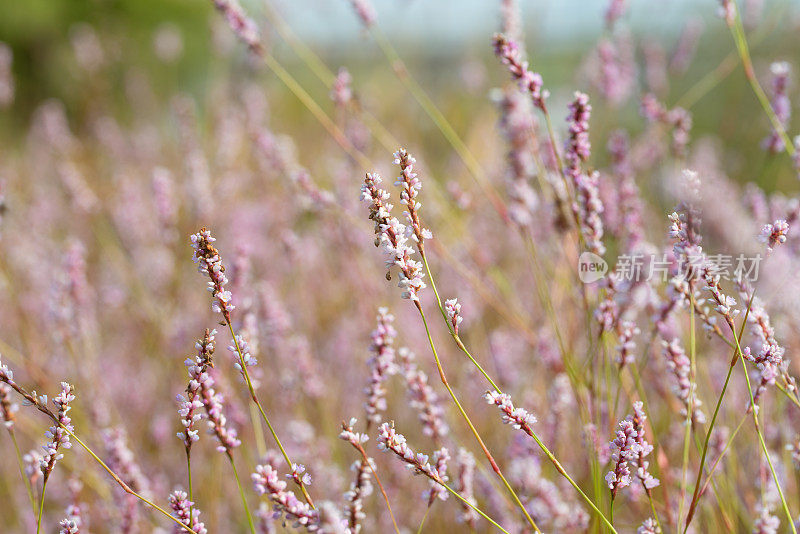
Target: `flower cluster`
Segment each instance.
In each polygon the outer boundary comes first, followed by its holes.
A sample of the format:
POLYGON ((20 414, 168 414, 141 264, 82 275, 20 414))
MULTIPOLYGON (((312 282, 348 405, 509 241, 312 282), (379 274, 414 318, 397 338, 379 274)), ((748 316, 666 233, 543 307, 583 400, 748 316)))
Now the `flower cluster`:
POLYGON ((440 471, 437 459, 442 458, 447 454, 446 449, 440 449, 434 456, 434 466, 430 463, 427 455, 420 453, 415 453, 408 445, 404 436, 396 432, 394 425, 384 422, 379 428, 379 433, 377 439, 379 449, 393 453, 406 463, 408 468, 412 470, 417 474, 421 474, 427 477, 435 483, 442 485, 447 482, 447 477, 444 471, 440 471))
POLYGON ((567 165, 566 172, 575 179, 581 174, 581 164, 587 160, 590 155, 591 149, 588 132, 589 128, 589 120, 592 108, 589 102, 589 98, 585 93, 575 92, 573 101, 569 105, 569 114, 567 118, 569 134, 565 149, 565 158, 567 165))
POLYGON ((617 20, 624 15, 626 8, 626 0, 610 0, 606 9, 604 16, 607 29, 612 29, 617 20))
POLYGON ((331 100, 338 106, 344 106, 351 101, 353 97, 352 85, 352 77, 347 69, 341 66, 331 88, 330 96, 331 100))
POLYGON ((705 268, 703 275, 706 284, 706 288, 711 294, 712 298, 707 301, 714 306, 714 310, 718 312, 726 321, 734 334, 736 330, 732 319, 739 314, 740 310, 735 307, 737 303, 734 298, 723 293, 720 286, 720 275, 714 275, 710 269, 705 268))
POLYGON ((701 409, 702 402, 697 397, 695 388, 691 380, 691 362, 677 338, 673 338, 670 342, 662 341, 667 367, 672 373, 676 380, 673 389, 676 395, 683 405, 682 415, 687 416, 690 406, 692 410, 692 422, 698 424, 702 424, 706 422, 705 415, 701 409))
POLYGON ((745 347, 742 352, 745 360, 749 361, 756 365, 760 375, 760 380, 758 385, 753 393, 753 401, 757 404, 761 396, 765 392, 767 385, 773 385, 777 377, 781 375, 783 365, 784 361, 783 358, 785 351, 781 346, 776 343, 764 343, 757 355, 753 355, 750 347, 745 347))
POLYGON ((421 183, 416 172, 414 170, 413 166, 416 161, 404 148, 400 148, 394 155, 394 164, 399 165, 401 169, 401 173, 393 185, 401 187, 400 198, 406 206, 406 210, 404 214, 408 222, 411 233, 410 237, 416 242, 421 254, 424 249, 424 240, 432 237, 430 230, 422 227, 420 221, 418 212, 421 206, 417 198, 421 189, 421 183))
POLYGON ((619 421, 619 429, 617 430, 615 439, 611 441, 612 451, 611 459, 614 468, 606 474, 605 480, 612 493, 612 497, 615 497, 619 489, 629 486, 631 482, 631 473, 629 465, 629 461, 635 458, 636 436, 636 432, 630 418, 619 421))
POLYGON ((18 409, 18 405, 16 403, 12 403, 10 399, 11 388, 3 382, 0 382, 0 420, 6 428, 11 429, 14 425, 16 418, 15 413, 18 409))
POLYGON ((287 483, 281 479, 276 469, 269 465, 256 465, 256 471, 251 476, 257 495, 267 495, 274 504, 276 512, 284 515, 287 520, 292 521, 294 525, 303 527, 312 532, 318 530, 319 515, 310 505, 298 499, 292 490, 287 490, 287 483))
MULTIPOLYGON (((772 96, 771 105, 777 119, 780 124, 785 131, 791 116, 791 104, 788 94, 788 90, 790 75, 790 65, 786 62, 775 62, 770 65, 770 69, 772 76, 772 96)), ((773 128, 773 130, 768 137, 764 139, 763 146, 766 150, 772 153, 779 153, 785 149, 785 144, 782 135, 773 128)))
MULTIPOLYGON (((424 275, 422 263, 412 258, 414 250, 408 243, 409 239, 416 236, 416 230, 403 224, 395 217, 391 215, 392 204, 387 202, 390 198, 389 193, 377 187, 382 181, 378 173, 367 173, 364 183, 361 188, 361 199, 369 204, 370 213, 369 218, 375 221, 375 231, 378 236, 376 245, 382 245, 387 256, 386 263, 387 268, 398 266, 400 273, 400 281, 398 285, 403 291, 402 297, 417 302, 419 291, 426 287, 422 279, 424 275)), ((420 229, 420 236, 426 237, 424 231, 420 229)), ((391 275, 387 271, 387 279, 391 275)), ((415 198, 409 195, 410 200, 415 198)))
POLYGON ((363 446, 370 438, 365 434, 353 431, 357 420, 352 417, 348 423, 342 423, 342 431, 339 435, 340 439, 348 442, 362 453, 362 459, 355 461, 351 468, 356 474, 355 480, 351 484, 349 489, 345 494, 348 511, 348 525, 353 534, 357 534, 361 529, 361 520, 366 517, 363 511, 363 501, 365 497, 371 494, 373 489, 371 484, 370 471, 375 469, 374 461, 370 457, 364 458, 365 454, 363 446))
MULTIPOLYGON (((189 500, 187 493, 178 489, 172 492, 169 497, 169 503, 176 519, 193 530, 196 534, 206 534, 207 530, 204 525, 199 519, 200 512, 192 501, 189 500)), ((173 530, 174 534, 177 534, 186 530, 176 524, 173 530)))
POLYGON ((80 524, 75 519, 71 518, 65 518, 59 522, 59 534, 80 534, 80 524))
POLYGON ((636 457, 632 464, 635 469, 636 476, 641 482, 644 488, 648 491, 658 486, 660 482, 649 473, 649 461, 645 459, 654 449, 646 440, 645 435, 644 423, 647 418, 643 410, 643 404, 641 401, 633 402, 633 408, 634 412, 632 420, 636 434, 636 457))
POLYGON ((601 215, 605 209, 599 195, 599 174, 596 170, 588 174, 580 173, 575 177, 576 199, 573 209, 577 215, 588 250, 602 257, 606 250, 603 240, 604 232, 603 223, 601 215))
POLYGON ((230 321, 230 312, 236 307, 231 303, 232 293, 224 288, 228 281, 225 273, 225 269, 218 251, 212 243, 216 240, 207 228, 203 228, 198 232, 192 235, 190 239, 191 246, 194 250, 193 259, 198 265, 199 272, 209 276, 208 289, 215 299, 212 304, 212 310, 216 313, 220 313, 225 317, 226 321, 230 321))
POLYGON ((192 444, 199 439, 198 430, 194 429, 194 424, 202 418, 202 414, 198 411, 204 407, 197 394, 196 390, 188 392, 187 398, 179 394, 177 398, 179 405, 178 412, 183 430, 177 433, 177 437, 183 442, 187 452, 191 449, 192 444))
POLYGON ((501 393, 497 391, 488 391, 484 396, 487 402, 497 406, 503 414, 503 422, 511 425, 516 429, 521 430, 532 436, 532 427, 537 421, 536 417, 523 408, 515 408, 510 395, 501 393))
POLYGON ((548 90, 542 90, 543 82, 540 74, 533 72, 528 69, 528 62, 522 59, 522 53, 517 43, 501 33, 493 35, 493 42, 495 53, 507 67, 513 79, 518 82, 520 88, 530 96, 535 106, 544 111, 545 109, 545 101, 549 94, 548 90))
POLYGON ((256 358, 251 353, 249 344, 241 334, 237 334, 235 337, 235 342, 227 347, 232 356, 234 361, 234 366, 240 373, 245 380, 245 371, 242 367, 242 361, 244 364, 245 368, 253 366, 258 363, 256 358))
POLYGON ((365 392, 367 399, 365 403, 365 409, 368 422, 378 424, 381 420, 381 412, 386 411, 386 390, 384 384, 388 377, 396 372, 395 353, 392 345, 397 332, 392 325, 395 317, 384 307, 378 308, 377 325, 371 336, 371 342, 369 348, 372 355, 368 361, 370 372, 369 382, 365 392))
POLYGON ((651 518, 647 518, 637 529, 636 534, 661 534, 662 531, 655 520, 651 518))
POLYGON ((52 401, 57 408, 56 418, 57 422, 45 434, 49 441, 43 446, 44 454, 40 461, 40 469, 46 482, 50 475, 57 461, 64 457, 60 450, 71 448, 70 437, 68 433, 73 431, 73 427, 68 413, 71 409, 70 404, 75 398, 73 394, 74 386, 62 381, 60 393, 52 401))
MULTIPOLYGON (((474 491, 473 484, 474 478, 475 460, 472 454, 463 448, 459 448, 456 458, 458 471, 457 470, 456 489, 465 500, 475 506, 477 502, 474 496, 474 491)), ((473 531, 479 517, 473 508, 462 502, 461 503, 461 512, 458 517, 459 522, 466 523, 473 531)))
MULTIPOLYGON (((451 459, 447 448, 442 447, 434 452, 432 457, 434 468, 440 480, 447 480, 447 462, 451 459)), ((437 482, 432 480, 429 489, 423 494, 423 498, 427 500, 429 507, 437 499, 444 501, 449 497, 448 491, 437 482)))
POLYGON ((534 222, 533 215, 540 202, 536 191, 531 185, 530 180, 535 174, 535 164, 534 155, 539 149, 538 140, 530 133, 536 131, 537 124, 532 105, 523 93, 515 88, 508 88, 496 99, 500 114, 499 126, 508 146, 506 180, 508 215, 512 222, 523 228, 529 228, 534 222))
MULTIPOLYGON (((223 398, 214 388, 215 382, 208 369, 213 366, 212 357, 215 349, 214 340, 215 331, 206 330, 204 338, 196 343, 198 353, 196 357, 185 360, 190 380, 187 389, 188 398, 198 398, 206 412, 210 432, 216 436, 219 442, 218 451, 230 455, 232 450, 240 445, 236 430, 228 426, 227 419, 224 413, 223 398)), ((183 435, 179 434, 180 439, 186 439, 183 435)))
POLYGON ((419 419, 422 424, 423 434, 433 439, 434 443, 441 443, 449 430, 444 417, 444 411, 434 390, 428 382, 428 376, 416 364, 414 360, 414 354, 408 349, 404 347, 399 349, 399 354, 402 366, 402 371, 411 400, 410 404, 413 409, 417 410, 419 419))
POLYGON ((786 220, 780 219, 770 224, 766 224, 762 229, 758 239, 762 242, 766 244, 768 253, 773 251, 773 250, 778 244, 782 244, 786 241, 789 228, 789 225, 786 220))
POLYGON ((640 329, 631 321, 624 320, 620 323, 619 328, 620 332, 618 338, 619 343, 616 348, 617 352, 617 362, 620 369, 624 368, 627 364, 634 362, 634 352, 636 345, 634 338, 640 333, 640 329))
POLYGON ((347 504, 348 512, 348 524, 353 534, 358 534, 361 530, 361 521, 367 516, 363 511, 363 504, 364 498, 370 495, 373 491, 370 470, 375 468, 374 461, 369 457, 370 466, 362 459, 356 460, 350 468, 356 473, 356 478, 351 484, 344 496, 347 504))
POLYGON ((788 373, 789 360, 784 358, 785 350, 776 340, 770 318, 759 299, 753 295, 752 289, 745 283, 740 281, 740 293, 744 301, 748 303, 750 310, 747 316, 749 322, 753 325, 752 329, 759 342, 758 356, 752 356, 749 346, 743 352, 744 357, 755 364, 760 374, 759 384, 754 392, 754 399, 757 403, 767 386, 775 383, 775 378, 779 375, 783 377, 788 391, 796 394, 797 390, 796 380, 788 373))
POLYGON ((371 27, 376 21, 376 15, 373 5, 367 0, 351 0, 351 5, 364 26, 367 28, 371 27))
POLYGON ((640 109, 641 113, 648 121, 664 125, 672 129, 672 152, 677 157, 683 157, 686 153, 686 148, 690 139, 690 133, 693 123, 691 114, 685 109, 680 107, 676 107, 668 110, 664 106, 653 94, 649 93, 643 96, 640 109))
POLYGON ((247 15, 237 0, 213 0, 215 8, 223 15, 234 34, 247 45, 249 49, 255 52, 259 50, 261 46, 259 33, 257 24, 250 18, 247 15))
POLYGON ((456 298, 452 299, 447 299, 445 302, 445 308, 446 314, 455 334, 458 335, 459 331, 459 326, 463 319, 460 313, 461 311, 461 305, 456 298))
POLYGON ((631 468, 647 492, 659 485, 659 481, 648 472, 649 462, 645 458, 652 452, 653 448, 645 439, 644 422, 646 418, 642 408, 642 402, 638 401, 633 403, 634 415, 620 421, 616 437, 611 443, 613 468, 606 475, 605 480, 612 493, 612 497, 615 497, 619 489, 629 486, 632 480, 631 468))

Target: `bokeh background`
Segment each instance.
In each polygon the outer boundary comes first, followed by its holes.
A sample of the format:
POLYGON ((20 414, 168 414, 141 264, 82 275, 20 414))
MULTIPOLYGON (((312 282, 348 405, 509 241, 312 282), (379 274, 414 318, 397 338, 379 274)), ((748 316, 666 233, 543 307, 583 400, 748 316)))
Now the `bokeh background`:
MULTIPOLYGON (((340 420, 361 416, 370 342, 377 306, 388 305, 397 317, 398 346, 409 346, 443 398, 417 314, 388 281, 358 191, 364 171, 377 169, 392 183, 391 149, 368 136, 358 118, 365 109, 417 157, 423 181, 423 217, 437 238, 430 248, 443 297, 458 296, 464 305, 464 339, 520 403, 538 413, 548 442, 587 488, 595 482, 576 436, 583 431, 538 291, 546 286, 559 312, 568 354, 590 358, 578 287, 572 277, 574 245, 553 227, 550 206, 539 210, 533 232, 543 257, 544 283, 535 284, 524 240, 500 219, 453 148, 395 75, 392 66, 345 0, 242 1, 262 32, 266 48, 372 161, 370 170, 346 155, 291 91, 238 41, 208 0, 28 0, 6 2, 0 9, 0 41, 10 48, 13 95, 0 110, 0 191, 3 197, 0 266, 0 352, 27 386, 53 395, 59 379, 76 383, 75 425, 102 454, 136 460, 137 480, 163 504, 169 491, 186 479, 174 399, 187 384, 183 362, 204 330, 217 324, 203 280, 194 267, 186 237, 203 225, 211 226, 230 271, 237 307, 236 327, 246 331, 259 361, 260 392, 291 453, 313 473, 315 496, 340 502, 350 482, 353 451, 336 437, 340 420), (333 73, 345 66, 353 78, 357 112, 336 107, 329 90, 285 42, 275 25, 276 13, 333 73), (125 449, 115 448, 107 432, 123 433, 125 449), (304 168, 314 187, 297 180, 304 168)), ((592 166, 611 174, 606 146, 610 131, 625 128, 638 148, 636 182, 647 204, 642 225, 655 246, 666 247, 666 215, 681 198, 680 169, 687 165, 703 169, 708 246, 733 254, 756 251, 759 228, 786 212, 782 196, 769 199, 774 212, 741 205, 744 190, 768 204, 747 182, 792 198, 798 190, 797 175, 786 156, 771 154, 760 147, 771 129, 742 72, 733 42, 713 0, 634 0, 612 36, 605 30, 605 0, 519 1, 527 58, 544 79, 559 139, 564 139, 566 107, 576 89, 592 98, 592 166), (666 137, 641 117, 639 96, 652 91, 667 107, 684 106, 694 117, 687 159, 669 157, 666 137), (596 44, 608 37, 626 59, 626 97, 619 102, 605 99, 597 83, 596 44), (687 65, 676 60, 677 50, 694 37, 687 65)), ((490 36, 502 26, 500 2, 375 0, 378 25, 485 171, 484 180, 504 192, 507 148, 499 126, 498 98, 509 84, 507 69, 493 56, 490 36)), ((434 333, 453 384, 462 393, 479 427, 530 498, 554 495, 564 517, 581 504, 480 398, 486 388, 439 327, 434 333)), ((749 531, 765 492, 755 433, 745 428, 713 498, 697 519, 698 532, 749 531)), ((92 532, 118 532, 126 500, 82 452, 73 449, 59 465, 48 497, 45 523, 51 532, 72 498, 65 481, 77 476, 92 532)), ((759 79, 768 88, 772 61, 800 67, 800 2, 740 1, 759 79)), ((195 496, 211 532, 244 532, 246 527, 236 498, 236 486, 211 437, 203 436, 196 450, 195 496)), ((665 452, 657 462, 664 485, 676 484, 683 434, 662 361, 646 372, 659 400, 650 417, 665 452)), ((241 473, 250 473, 268 444, 252 421, 247 399, 230 364, 224 332, 218 341, 219 385, 228 397, 230 418, 242 435, 241 473)), ((797 287, 786 282, 796 263, 778 253, 774 271, 759 294, 770 303, 782 342, 798 348, 797 287)), ((29 532, 32 522, 13 458, 0 438, 0 531, 29 532)), ((426 511, 420 495, 426 484, 372 448, 392 501, 413 531, 426 511)), ((700 366, 701 398, 712 407, 729 362, 726 346, 702 337, 699 350, 715 355, 700 366)), ((431 451, 398 377, 390 386, 388 414, 421 450, 431 451)), ((770 446, 788 467, 797 419, 782 399, 763 408, 780 419, 768 428, 770 446)), ((517 518, 496 498, 485 465, 476 482, 480 503, 511 525, 517 518)), ((632 532, 650 512, 645 502, 623 500, 615 519, 622 532, 632 532)), ((47 421, 25 416, 17 424, 22 452, 39 447, 47 421)), ((426 519, 431 533, 453 528, 459 510, 452 501, 426 519)), ((720 420, 731 429, 741 418, 746 392, 741 380, 720 420)), ((365 532, 389 532, 380 499, 370 497, 365 532)), ((601 414, 598 443, 610 439, 617 421, 629 412, 627 405, 601 414)), ((453 443, 479 453, 448 404, 453 443)), ((164 521, 133 504, 141 532, 167 527, 164 521)), ((800 484, 783 471, 792 498, 797 502, 800 484)), ((677 332, 688 346, 686 313, 677 332)), ((795 102, 800 84, 791 83, 788 96, 795 102)), ((649 308, 640 315, 649 334, 649 308)), ((429 291, 422 302, 435 314, 429 291)), ((611 237, 609 258, 619 251, 611 237)))

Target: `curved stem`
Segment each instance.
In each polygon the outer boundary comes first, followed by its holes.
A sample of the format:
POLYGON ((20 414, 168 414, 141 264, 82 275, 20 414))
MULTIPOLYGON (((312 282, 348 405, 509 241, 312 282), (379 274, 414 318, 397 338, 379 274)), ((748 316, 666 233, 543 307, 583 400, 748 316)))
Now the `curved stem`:
MULTIPOLYGON (((225 319, 234 343, 239 359, 239 364, 242 370, 242 374, 245 379, 251 399, 258 408, 264 421, 265 422, 290 470, 294 469, 294 465, 284 447, 258 399, 245 364, 244 358, 235 333, 234 332, 230 318, 226 316, 225 319)), ((314 504, 303 483, 302 480, 296 480, 307 503, 313 508, 315 508, 314 504)))
POLYGON ((541 531, 505 477, 468 416, 462 406, 448 382, 435 347, 424 312, 419 301, 413 301, 419 312, 423 322, 429 344, 433 353, 437 368, 442 382, 460 413, 478 442, 489 462, 492 468, 501 480, 523 513, 527 521, 536 532, 541 533, 541 531))
POLYGON ((729 26, 734 38, 735 43, 744 68, 745 75, 757 99, 767 115, 775 131, 781 138, 783 142, 784 148, 788 155, 793 156, 795 152, 794 146, 791 140, 787 134, 784 126, 778 118, 767 96, 755 75, 747 41, 739 10, 734 1, 731 1, 734 11, 734 18, 733 25, 729 26))

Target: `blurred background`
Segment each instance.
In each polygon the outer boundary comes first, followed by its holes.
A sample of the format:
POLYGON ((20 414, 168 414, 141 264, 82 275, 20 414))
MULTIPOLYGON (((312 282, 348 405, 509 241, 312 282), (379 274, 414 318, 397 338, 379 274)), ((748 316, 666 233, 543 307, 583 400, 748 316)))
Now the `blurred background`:
MULTIPOLYGON (((309 115, 271 73, 248 62, 247 55, 213 11, 212 3, 199 0, 125 0, 109 1, 32 0, 5 5, 0 24, 0 40, 12 47, 15 102, 0 113, 0 131, 6 147, 13 146, 37 105, 49 97, 60 100, 77 127, 84 125, 98 96, 118 117, 132 119, 138 112, 130 92, 148 91, 148 105, 164 110, 173 94, 183 92, 197 99, 203 116, 214 104, 214 86, 221 80, 255 80, 269 91, 272 110, 291 133, 324 134, 309 115)), ((666 104, 690 104, 696 138, 705 133, 723 134, 744 180, 764 172, 765 154, 741 157, 760 142, 762 131, 733 127, 736 120, 767 126, 736 63, 720 64, 735 50, 731 37, 718 15, 717 0, 668 0, 661 3, 632 1, 624 20, 631 39, 625 45, 640 72, 637 90, 646 90, 648 63, 669 63, 683 34, 696 37, 699 51, 689 68, 668 68, 669 84, 651 79, 666 104), (712 92, 704 79, 717 67, 722 67, 712 92)), ((461 134, 491 109, 490 88, 506 83, 505 73, 491 55, 490 36, 500 28, 500 3, 478 0, 451 2, 377 0, 375 6, 379 25, 461 134)), ((414 125, 423 134, 434 126, 393 80, 391 70, 374 41, 366 35, 349 2, 342 0, 246 1, 242 5, 257 20, 272 51, 318 102, 327 100, 327 91, 278 36, 267 10, 280 15, 299 39, 313 49, 333 71, 346 65, 367 103, 381 117, 414 125)), ((604 33, 603 15, 607 2, 601 0, 523 1, 520 5, 525 42, 533 65, 562 105, 575 88, 593 93, 586 72, 593 46, 604 33)), ((757 72, 766 84, 769 63, 778 60, 796 61, 800 2, 747 0, 741 6, 752 37, 757 72)), ((614 110, 614 116, 634 132, 639 121, 636 105, 614 110)), ((787 187, 793 183, 789 174, 760 180, 769 191, 784 180, 787 187)), ((443 148, 442 139, 433 138, 428 146, 443 148)), ((604 136, 600 120, 591 135, 604 136)))
MULTIPOLYGON (((0 351, 26 385, 51 393, 63 378, 77 384, 75 423, 103 451, 103 429, 122 430, 154 493, 162 499, 186 474, 173 398, 187 386, 183 362, 204 330, 218 323, 185 241, 201 226, 211 226, 230 271, 237 309, 236 328, 245 331, 262 365, 256 370, 264 399, 294 454, 315 474, 314 494, 339 502, 351 479, 352 450, 336 438, 339 421, 363 414, 361 392, 367 380, 370 336, 378 306, 388 305, 397 317, 398 343, 418 352, 421 369, 436 377, 417 313, 385 277, 384 265, 357 192, 366 170, 378 169, 392 183, 391 151, 402 143, 417 157, 423 181, 423 218, 437 238, 431 244, 440 290, 463 301, 465 338, 519 401, 547 420, 547 439, 588 485, 587 448, 575 447, 579 419, 573 402, 556 412, 551 399, 563 399, 564 370, 537 289, 545 286, 559 309, 567 353, 592 358, 572 272, 575 262, 549 199, 530 203, 532 236, 540 248, 546 284, 534 283, 524 240, 499 216, 452 146, 399 79, 375 36, 384 36, 484 169, 478 177, 508 197, 509 144, 501 125, 503 95, 511 85, 506 67, 493 55, 491 35, 508 24, 500 0, 375 0, 377 31, 365 32, 350 2, 343 0, 241 0, 260 28, 267 51, 299 84, 290 88, 240 43, 209 0, 27 0, 4 2, 0 18, 0 226, 4 254, 0 256, 0 351), (371 166, 348 157, 296 95, 299 86, 365 155, 371 166), (344 103, 331 99, 330 80, 343 66, 351 73, 354 98, 344 103), (391 136, 389 144, 370 136, 364 124, 371 113, 391 136)), ((610 32, 604 20, 608 0, 520 0, 519 34, 533 69, 543 75, 557 138, 564 140, 568 103, 577 89, 591 97, 591 166, 602 170, 608 219, 614 219, 619 181, 607 149, 611 130, 628 130, 636 183, 646 204, 642 224, 655 247, 667 247, 666 216, 682 198, 680 170, 687 166, 703 170, 705 247, 733 254, 764 249, 755 239, 763 225, 789 213, 785 200, 798 192, 797 175, 788 156, 761 149, 771 127, 744 76, 732 38, 713 0, 628 0, 628 11, 610 32), (690 151, 670 155, 670 132, 640 114, 641 96, 650 92, 669 109, 684 107, 692 116, 690 151), (786 195, 767 196, 748 182, 786 195)), ((758 76, 770 96, 773 61, 800 67, 800 1, 739 1, 758 76)), ((197 500, 212 531, 245 531, 237 502, 218 498, 237 491, 211 438, 204 436, 198 448, 197 500)), ((701 532, 733 530, 718 512, 727 506, 741 532, 748 529, 759 499, 755 439, 740 450, 743 468, 734 470, 698 524, 701 532)), ((451 346, 441 356, 497 451, 529 459, 481 398, 485 386, 451 346)), ((776 316, 781 339, 800 347, 799 283, 786 283, 799 270, 780 253, 760 293, 776 316)), ((220 385, 242 439, 242 473, 251 469, 265 448, 227 355, 227 335, 219 335, 220 385)), ((116 489, 81 453, 69 454, 58 468, 83 480, 95 532, 117 520, 116 489)), ((1 516, 12 532, 31 531, 12 456, 0 453, 1 516)), ((382 456, 391 498, 416 527, 424 483, 382 456)), ((674 465, 680 465, 681 420, 667 400, 649 415, 674 465)), ((388 414, 421 447, 431 450, 397 382, 391 385, 388 414)), ((709 357, 702 402, 712 407, 729 359, 709 357)), ((20 416, 22 452, 41 447, 44 421, 20 416)), ((63 486, 52 489, 46 522, 53 527, 70 496, 63 486)), ((389 531, 380 501, 372 496, 366 532, 389 531)), ((772 425, 774 449, 788 456, 783 443, 796 438, 791 424, 772 425)), ((627 406, 594 421, 604 444, 627 406)), ((649 511, 634 506, 614 519, 629 533, 649 511)), ((428 519, 432 533, 454 525, 455 505, 428 519)), ((663 367, 654 364, 644 378, 670 400, 663 367)), ((516 472, 540 482, 557 475, 536 463, 516 472)), ((724 420, 732 427, 745 403, 742 383, 724 420)), ((579 505, 563 491, 567 517, 579 505)), ((618 254, 618 239, 608 238, 609 259, 618 254)), ((790 81, 787 97, 797 103, 798 84, 790 81)), ((715 339, 700 347, 726 351, 715 339)), ((549 486, 526 492, 557 495, 549 486)), ((450 341, 440 324, 436 342, 450 341)), ((161 520, 140 512, 150 527, 161 520)), ((433 312, 430 291, 422 299, 433 312)))

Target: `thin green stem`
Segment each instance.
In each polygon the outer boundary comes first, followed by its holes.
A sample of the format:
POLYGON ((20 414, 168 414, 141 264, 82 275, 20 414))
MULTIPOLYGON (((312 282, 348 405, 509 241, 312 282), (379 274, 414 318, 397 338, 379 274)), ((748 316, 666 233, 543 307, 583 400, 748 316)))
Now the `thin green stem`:
POLYGON ((651 492, 645 488, 651 510, 653 514, 653 517, 656 522, 658 526, 658 532, 664 532, 661 524, 659 516, 657 512, 653 501, 651 492))
POLYGON ((422 518, 416 534, 421 534, 426 520, 431 509, 435 501, 431 502, 429 506, 427 506, 426 510, 422 518))
POLYGON ((31 486, 29 478, 25 474, 23 457, 22 456, 13 428, 9 428, 8 431, 13 443, 20 473, 26 488, 32 508, 34 515, 37 508, 32 486, 31 486))
POLYGON ((402 59, 383 33, 375 25, 371 32, 376 42, 391 65, 396 75, 440 131, 460 157, 480 188, 503 219, 507 219, 507 210, 502 200, 495 189, 486 178, 480 164, 446 118, 421 86, 410 73, 402 59))
MULTIPOLYGON (((180 521, 171 514, 159 506, 136 492, 131 488, 112 470, 90 448, 71 431, 59 423, 59 424, 70 436, 74 440, 119 484, 125 492, 135 497, 182 527, 183 529, 192 534, 197 534, 194 530, 180 521)), ((57 419, 54 419, 57 423, 57 419)))
POLYGON ((761 447, 770 469, 771 474, 780 498, 783 510, 786 515, 788 522, 793 534, 797 534, 797 530, 794 524, 794 520, 790 511, 772 462, 759 424, 756 406, 751 385, 744 358, 740 349, 739 356, 742 366, 750 399, 750 403, 755 429, 758 436, 761 447))
POLYGON ((731 1, 734 11, 734 19, 733 24, 729 26, 731 31, 745 71, 745 75, 757 99, 767 115, 775 131, 781 138, 784 145, 784 149, 790 156, 794 156, 795 150, 794 145, 787 134, 784 126, 778 118, 765 92, 761 86, 755 74, 744 29, 739 10, 735 2, 731 1))
POLYGON ((255 534, 256 532, 255 526, 253 520, 247 501, 233 458, 229 451, 227 455, 230 462, 241 498, 248 522, 251 533, 255 534))
MULTIPOLYGON (((294 470, 294 465, 284 447, 258 399, 246 366, 244 359, 243 354, 232 326, 230 318, 226 317, 226 322, 233 340, 239 359, 239 364, 242 370, 242 374, 245 379, 251 399, 258 408, 264 421, 268 428, 290 470, 294 470)), ((299 486, 304 497, 308 504, 313 508, 316 508, 302 481, 298 479, 296 482, 299 486)))
POLYGON ((493 469, 512 496, 528 522, 535 531, 542 533, 514 490, 506 479, 468 416, 448 382, 435 347, 425 315, 419 301, 414 301, 422 319, 430 347, 432 351, 441 380, 461 415, 467 424, 470 430, 475 437, 493 469))
POLYGON ((459 493, 457 492, 448 485, 446 483, 440 482, 440 486, 441 485, 453 495, 460 500, 467 506, 469 507, 488 521, 494 526, 505 534, 509 534, 508 531, 501 526, 471 502, 465 498, 459 493))
POLYGON ((695 329, 694 295, 690 293, 690 374, 690 390, 688 398, 687 411, 685 422, 685 428, 683 452, 682 482, 681 487, 681 497, 679 502, 678 519, 678 525, 683 516, 683 512, 687 487, 688 468, 689 460, 689 450, 692 427, 693 415, 694 384, 695 352, 696 348, 695 329))
POLYGON ((732 328, 733 332, 733 336, 736 342, 733 348, 734 351, 722 390, 716 404, 715 408, 706 436, 703 447, 698 473, 695 481, 694 490, 689 510, 685 521, 684 534, 688 531, 689 526, 694 516, 699 499, 700 485, 711 435, 713 431, 723 398, 725 394, 734 368, 737 361, 737 355, 740 355, 739 341, 743 334, 749 315, 753 300, 752 296, 737 337, 736 330, 732 328))
POLYGON ((47 485, 47 477, 45 477, 42 488, 42 493, 41 493, 39 509, 37 517, 37 525, 36 534, 40 534, 41 522, 43 514, 43 510, 45 497, 45 493, 47 485))
POLYGON ((728 371, 724 384, 716 405, 706 436, 704 443, 697 475, 695 483, 695 487, 690 506, 685 523, 684 534, 688 531, 689 525, 694 515, 699 496, 700 484, 711 435, 720 409, 721 404, 728 386, 734 366, 730 365, 728 371))
POLYGON ((188 449, 186 451, 187 468, 188 484, 188 490, 189 500, 193 502, 193 490, 192 479, 191 464, 190 453, 188 449))

